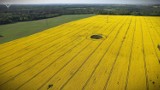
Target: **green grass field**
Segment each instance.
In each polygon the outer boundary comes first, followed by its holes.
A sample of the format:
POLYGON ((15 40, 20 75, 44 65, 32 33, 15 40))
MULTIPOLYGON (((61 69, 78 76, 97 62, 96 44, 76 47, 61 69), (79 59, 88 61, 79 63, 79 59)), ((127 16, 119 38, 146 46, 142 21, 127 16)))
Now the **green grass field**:
POLYGON ((90 14, 88 15, 65 15, 57 17, 47 19, 32 21, 23 22, 13 23, 15 24, 0 25, 0 43, 8 42, 9 41, 19 38, 33 34, 47 29, 53 27, 66 23, 72 21, 88 17, 92 16, 94 16, 90 14))

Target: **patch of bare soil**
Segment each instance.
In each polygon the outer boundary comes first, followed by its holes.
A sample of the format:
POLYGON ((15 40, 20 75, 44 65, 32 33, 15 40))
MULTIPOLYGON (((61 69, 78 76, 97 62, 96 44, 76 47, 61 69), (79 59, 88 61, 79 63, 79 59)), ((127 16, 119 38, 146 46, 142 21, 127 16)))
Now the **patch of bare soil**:
POLYGON ((160 51, 160 43, 157 47, 160 51))
POLYGON ((94 39, 102 39, 104 37, 101 35, 93 35, 89 38, 94 39))

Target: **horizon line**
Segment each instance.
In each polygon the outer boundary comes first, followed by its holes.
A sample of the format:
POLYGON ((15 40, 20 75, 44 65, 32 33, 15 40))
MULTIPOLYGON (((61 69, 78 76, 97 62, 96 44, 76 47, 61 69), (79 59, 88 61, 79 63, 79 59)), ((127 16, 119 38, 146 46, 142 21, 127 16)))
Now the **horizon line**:
MULTIPOLYGON (((72 5, 160 5, 160 3, 137 3, 139 4, 135 3, 43 3, 45 4, 41 3, 10 3, 8 4, 15 5, 67 5, 65 4, 72 5)), ((0 3, 0 5, 4 5, 6 4, 0 3)))

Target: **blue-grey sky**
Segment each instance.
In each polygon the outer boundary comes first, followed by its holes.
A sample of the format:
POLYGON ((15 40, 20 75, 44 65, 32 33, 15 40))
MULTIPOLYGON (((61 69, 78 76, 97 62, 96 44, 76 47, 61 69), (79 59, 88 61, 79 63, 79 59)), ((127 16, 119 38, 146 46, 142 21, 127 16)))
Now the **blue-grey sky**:
POLYGON ((158 4, 156 3, 160 4, 160 0, 0 0, 1 5, 3 3, 18 4, 58 4, 56 3, 61 4, 61 3, 63 4, 67 3, 78 4, 158 4))

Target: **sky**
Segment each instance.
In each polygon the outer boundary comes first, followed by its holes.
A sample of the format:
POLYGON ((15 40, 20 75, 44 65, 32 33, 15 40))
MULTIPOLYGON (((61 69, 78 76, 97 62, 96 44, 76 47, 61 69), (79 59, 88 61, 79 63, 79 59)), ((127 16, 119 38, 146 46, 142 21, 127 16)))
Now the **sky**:
POLYGON ((160 0, 0 0, 0 4, 5 4, 3 3, 8 4, 160 4, 160 0))

